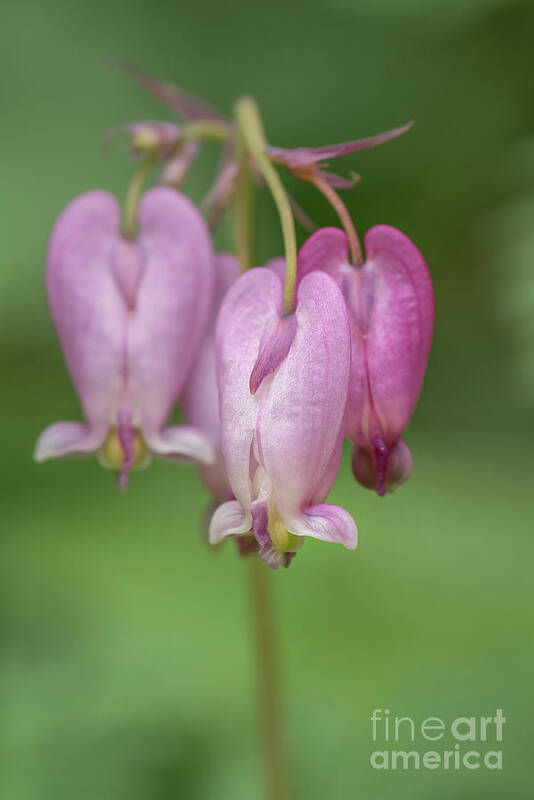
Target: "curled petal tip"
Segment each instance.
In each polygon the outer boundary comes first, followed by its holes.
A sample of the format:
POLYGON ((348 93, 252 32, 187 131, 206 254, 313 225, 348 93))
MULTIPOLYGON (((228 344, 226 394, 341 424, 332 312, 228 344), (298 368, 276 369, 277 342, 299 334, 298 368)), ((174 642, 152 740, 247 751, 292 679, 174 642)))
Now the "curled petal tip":
POLYGON ((410 450, 403 440, 399 439, 389 449, 381 439, 379 444, 374 444, 372 448, 355 446, 352 457, 352 470, 357 481, 366 488, 376 491, 379 496, 383 497, 387 493, 404 484, 410 476, 413 468, 413 460, 410 450))
POLYGON ((297 322, 294 314, 290 316, 276 319, 270 327, 261 345, 258 357, 251 374, 249 386, 251 394, 255 394, 265 377, 273 373, 287 356, 297 330, 297 322))
POLYGON ((158 433, 143 431, 144 437, 151 450, 157 455, 164 458, 175 458, 181 460, 192 460, 210 466, 215 464, 217 455, 215 448, 209 436, 199 429, 184 425, 168 426, 158 433))
POLYGON ((105 437, 106 431, 95 430, 86 425, 76 422, 59 422, 49 426, 41 433, 36 443, 33 456, 34 460, 39 463, 49 459, 92 452, 99 448, 105 437))

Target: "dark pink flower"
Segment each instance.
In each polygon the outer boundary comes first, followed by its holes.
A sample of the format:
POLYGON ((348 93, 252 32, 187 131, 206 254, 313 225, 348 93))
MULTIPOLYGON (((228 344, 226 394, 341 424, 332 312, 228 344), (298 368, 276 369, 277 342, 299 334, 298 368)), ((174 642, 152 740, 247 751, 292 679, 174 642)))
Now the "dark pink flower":
POLYGON ((356 268, 350 264, 347 235, 337 228, 321 229, 309 238, 299 253, 299 281, 318 268, 335 278, 343 293, 349 313, 351 329, 352 361, 346 417, 346 434, 355 444, 352 464, 355 476, 359 482, 383 495, 387 488, 393 488, 407 481, 412 469, 411 453, 401 437, 419 396, 431 343, 434 320, 434 300, 431 279, 423 257, 413 243, 400 231, 385 225, 377 225, 368 231, 365 237, 366 262, 356 268))
POLYGON ((299 285, 295 313, 287 317, 282 316, 282 282, 273 269, 257 268, 242 275, 229 291, 222 305, 216 332, 218 378, 221 404, 222 448, 235 500, 224 503, 216 511, 210 524, 210 542, 216 543, 228 536, 243 536, 252 532, 259 544, 261 557, 274 568, 281 562, 287 564, 305 536, 341 543, 352 550, 356 545, 356 526, 351 516, 341 507, 323 504, 338 470, 350 367, 350 330, 343 298, 333 279, 320 273, 307 276, 299 285))
POLYGON ((213 446, 199 430, 184 426, 163 427, 182 389, 205 330, 212 296, 213 274, 213 255, 209 232, 199 212, 187 198, 172 189, 160 187, 147 192, 139 201, 139 237, 131 241, 120 236, 120 206, 114 196, 102 191, 89 192, 75 199, 63 212, 54 227, 49 246, 46 271, 46 285, 51 312, 68 367, 88 423, 62 422, 50 426, 40 436, 35 449, 35 460, 99 451, 104 461, 120 470, 120 484, 125 486, 129 468, 153 453, 163 457, 187 457, 210 463, 214 458, 213 446))

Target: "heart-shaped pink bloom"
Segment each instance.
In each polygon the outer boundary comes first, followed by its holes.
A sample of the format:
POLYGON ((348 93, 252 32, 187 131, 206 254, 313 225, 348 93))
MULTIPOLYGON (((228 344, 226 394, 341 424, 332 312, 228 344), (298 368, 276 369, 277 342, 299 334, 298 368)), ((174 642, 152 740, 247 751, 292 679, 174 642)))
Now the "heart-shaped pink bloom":
POLYGON ((324 503, 337 472, 343 436, 343 428, 350 367, 350 329, 343 297, 334 280, 318 271, 304 278, 299 285, 295 314, 288 317, 282 317, 283 284, 276 272, 266 268, 256 268, 241 276, 228 292, 222 306, 216 329, 217 365, 221 407, 222 447, 235 500, 224 503, 215 512, 210 525, 210 541, 215 544, 225 537, 254 534, 260 546, 260 556, 274 568, 282 561, 287 563, 305 536, 341 543, 352 550, 356 545, 357 532, 354 521, 346 510, 324 503))
POLYGON ((114 196, 102 191, 89 192, 75 199, 62 213, 53 230, 47 256, 46 281, 49 304, 65 359, 88 423, 64 422, 53 424, 40 435, 35 452, 36 460, 99 451, 111 431, 115 430, 122 450, 121 486, 126 484, 128 470, 136 456, 134 445, 139 434, 150 452, 163 457, 193 458, 210 464, 215 455, 211 444, 199 430, 184 426, 163 427, 182 389, 205 329, 212 296, 214 258, 209 233, 199 211, 186 197, 167 187, 149 190, 139 201, 139 234, 136 240, 125 240, 120 233, 120 208, 114 196))
POLYGON ((210 321, 181 398, 187 421, 205 434, 216 453, 216 462, 211 465, 199 465, 199 471, 203 482, 219 503, 227 500, 232 494, 221 448, 219 400, 216 372, 215 343, 215 323, 222 303, 227 292, 239 275, 239 266, 236 258, 228 254, 217 254, 215 258, 215 288, 210 321))
POLYGON ((315 270, 322 270, 334 278, 343 292, 349 314, 351 330, 352 361, 346 417, 346 435, 354 442, 353 469, 357 480, 368 488, 375 488, 380 494, 407 481, 412 469, 412 458, 409 449, 401 437, 419 396, 430 348, 434 322, 434 299, 431 279, 423 257, 413 243, 400 231, 385 225, 376 225, 365 234, 366 261, 361 267, 350 266, 348 241, 344 232, 335 228, 322 229, 313 234, 301 248, 298 269, 299 281, 315 270))

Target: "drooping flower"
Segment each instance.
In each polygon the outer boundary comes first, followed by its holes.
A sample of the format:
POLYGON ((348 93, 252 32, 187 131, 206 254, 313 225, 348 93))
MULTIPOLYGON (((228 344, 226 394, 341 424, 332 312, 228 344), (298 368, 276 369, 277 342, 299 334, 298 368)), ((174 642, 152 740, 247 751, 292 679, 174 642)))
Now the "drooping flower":
POLYGON ((164 457, 194 458, 209 464, 214 458, 213 446, 199 430, 185 426, 163 427, 181 391, 205 330, 213 289, 213 253, 209 232, 198 210, 186 197, 165 186, 149 190, 141 199, 138 210, 139 234, 136 239, 124 239, 120 231, 120 211, 118 201, 105 191, 93 191, 80 196, 67 207, 56 222, 49 245, 46 270, 46 282, 49 305, 68 368, 79 397, 88 424, 61 422, 48 427, 39 437, 35 451, 35 460, 98 451, 103 462, 119 470, 119 486, 126 486, 129 469, 143 462, 152 453, 164 457))
POLYGON ((430 274, 421 253, 405 235, 396 229, 385 225, 377 225, 368 231, 364 240, 366 260, 361 266, 351 266, 349 258, 349 246, 346 234, 337 228, 324 228, 312 235, 303 246, 299 254, 298 278, 302 280, 315 270, 321 270, 335 278, 343 293, 349 314, 351 331, 352 361, 346 417, 346 435, 355 445, 352 462, 355 477, 364 486, 375 489, 381 495, 406 481, 411 473, 413 464, 410 450, 401 437, 419 396, 431 344, 434 320, 434 298, 430 274))
POLYGON ((260 547, 260 556, 272 567, 288 563, 306 536, 342 543, 351 550, 356 546, 356 526, 350 514, 341 507, 323 504, 337 473, 343 437, 343 427, 350 367, 350 330, 343 298, 335 282, 329 276, 316 272, 300 281, 294 315, 282 316, 282 281, 272 269, 256 268, 241 276, 228 292, 222 306, 216 329, 217 365, 221 407, 222 448, 235 500, 226 502, 217 509, 210 524, 210 541, 215 544, 227 536, 244 536, 253 533, 260 547))
POLYGON ((239 266, 236 258, 228 254, 217 254, 215 260, 215 288, 210 321, 181 398, 187 422, 204 433, 216 454, 216 462, 211 465, 199 464, 199 472, 204 483, 219 504, 225 501, 232 495, 221 447, 219 400, 216 371, 215 342, 215 323, 222 303, 227 292, 239 275, 239 266))

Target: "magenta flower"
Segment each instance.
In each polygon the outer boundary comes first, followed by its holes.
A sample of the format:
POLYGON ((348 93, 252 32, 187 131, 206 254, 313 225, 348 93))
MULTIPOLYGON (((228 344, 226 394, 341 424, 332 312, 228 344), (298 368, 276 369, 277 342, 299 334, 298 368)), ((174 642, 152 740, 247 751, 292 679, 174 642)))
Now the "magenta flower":
POLYGON ((367 259, 363 265, 354 267, 349 263, 349 247, 346 234, 337 228, 324 228, 312 235, 299 252, 299 279, 303 280, 311 271, 319 269, 333 276, 343 291, 350 319, 352 351, 352 361, 346 417, 346 434, 355 444, 352 462, 355 477, 363 486, 375 489, 380 494, 405 482, 411 473, 413 464, 410 450, 401 437, 419 396, 432 338, 434 319, 434 299, 430 276, 423 257, 413 243, 400 231, 385 225, 377 225, 368 231, 364 240, 367 259))
POLYGON ((35 460, 42 461, 54 457, 99 451, 104 464, 120 470, 119 485, 126 486, 129 469, 144 462, 153 453, 162 457, 194 458, 209 464, 215 457, 210 441, 194 427, 163 427, 182 389, 205 329, 212 296, 213 254, 208 230, 198 210, 187 198, 170 188, 160 187, 145 193, 138 206, 139 236, 134 240, 123 239, 120 232, 120 208, 114 196, 102 191, 89 192, 75 199, 63 212, 54 227, 49 246, 46 271, 46 285, 51 312, 69 370, 88 423, 59 422, 43 431, 35 448, 35 460))
POLYGON ((229 499, 232 495, 221 447, 219 400, 216 372, 215 345, 215 323, 223 300, 229 288, 239 276, 239 264, 233 256, 226 254, 217 254, 215 260, 215 288, 210 322, 181 398, 187 421, 203 432, 210 442, 216 456, 215 464, 199 466, 199 472, 204 483, 219 503, 229 499))
POLYGON ((341 543, 351 550, 356 546, 357 532, 353 519, 344 508, 323 504, 337 473, 343 436, 343 427, 350 367, 350 330, 343 298, 335 282, 328 276, 317 272, 304 278, 299 286, 295 314, 282 317, 282 281, 272 269, 256 268, 241 276, 228 293, 221 308, 216 330, 217 364, 221 406, 222 448, 235 500, 226 502, 217 509, 210 524, 210 541, 214 544, 226 537, 254 534, 264 561, 275 568, 282 562, 287 565, 305 536, 341 543))

